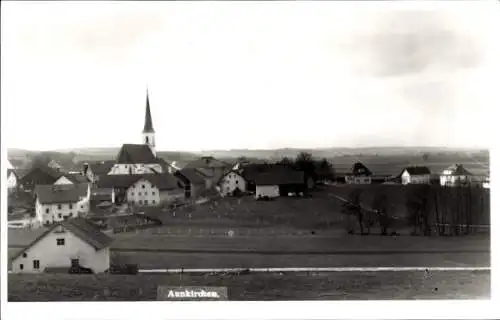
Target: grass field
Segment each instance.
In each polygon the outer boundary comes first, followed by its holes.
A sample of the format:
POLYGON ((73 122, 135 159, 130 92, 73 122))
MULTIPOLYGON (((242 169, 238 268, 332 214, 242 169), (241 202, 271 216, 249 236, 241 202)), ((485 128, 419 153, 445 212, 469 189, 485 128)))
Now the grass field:
POLYGON ((196 275, 192 274, 174 275, 141 275, 133 276, 111 275, 8 275, 8 301, 156 301, 157 286, 161 285, 178 286, 224 286, 228 288, 229 300, 374 300, 397 299, 490 299, 490 273, 486 271, 469 272, 453 271, 441 272, 437 271, 426 275, 422 272, 387 272, 365 273, 352 272, 344 273, 322 273, 313 275, 305 273, 230 275, 196 275))

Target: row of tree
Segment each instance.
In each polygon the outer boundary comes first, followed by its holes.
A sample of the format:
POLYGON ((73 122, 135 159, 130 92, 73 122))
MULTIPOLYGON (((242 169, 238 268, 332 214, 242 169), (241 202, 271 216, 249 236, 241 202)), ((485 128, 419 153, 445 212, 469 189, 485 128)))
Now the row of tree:
POLYGON ((312 154, 306 152, 302 152, 297 155, 295 159, 291 159, 287 157, 282 158, 281 160, 276 163, 284 165, 289 165, 295 168, 295 169, 303 171, 306 175, 312 177, 315 182, 322 180, 333 180, 335 176, 335 171, 332 164, 325 158, 318 160, 313 158, 312 154))
POLYGON ((395 231, 390 232, 391 228, 395 227, 396 215, 402 216, 401 212, 393 212, 395 208, 406 211, 406 221, 408 226, 413 228, 412 234, 425 236, 436 235, 442 236, 449 235, 454 236, 471 234, 477 231, 479 225, 490 225, 490 195, 489 190, 469 185, 460 187, 449 188, 427 185, 407 186, 405 204, 405 208, 399 208, 391 204, 397 199, 391 199, 383 189, 378 190, 370 204, 363 204, 361 200, 363 192, 361 189, 354 189, 350 194, 347 200, 343 205, 342 211, 347 221, 347 231, 354 234, 359 227, 360 234, 370 234, 373 228, 379 227, 381 235, 387 235, 395 231))

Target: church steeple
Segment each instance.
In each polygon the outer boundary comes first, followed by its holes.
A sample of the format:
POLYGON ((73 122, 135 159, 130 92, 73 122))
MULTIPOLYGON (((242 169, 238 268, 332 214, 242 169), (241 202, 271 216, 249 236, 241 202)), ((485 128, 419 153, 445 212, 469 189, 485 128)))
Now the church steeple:
POLYGON ((155 141, 155 132, 153 128, 150 107, 149 98, 149 94, 147 90, 146 105, 146 110, 144 128, 142 133, 143 139, 143 144, 144 144, 148 145, 155 156, 156 156, 155 141))
POLYGON ((153 133, 155 132, 153 128, 152 119, 151 115, 149 99, 149 94, 147 90, 146 107, 145 122, 144 126, 143 133, 153 133))

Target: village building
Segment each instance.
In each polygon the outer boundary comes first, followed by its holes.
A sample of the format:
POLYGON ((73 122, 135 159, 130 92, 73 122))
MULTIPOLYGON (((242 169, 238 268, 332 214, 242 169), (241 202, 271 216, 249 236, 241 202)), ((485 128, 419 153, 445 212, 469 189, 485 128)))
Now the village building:
POLYGON ((107 161, 101 161, 89 163, 87 162, 83 164, 83 170, 82 172, 84 176, 86 176, 89 181, 95 184, 99 179, 101 176, 106 175, 111 171, 116 162, 115 160, 109 160, 107 161))
POLYGON ((108 203, 114 204, 115 202, 115 193, 113 188, 98 188, 94 187, 91 189, 90 200, 90 206, 93 207, 105 202, 108 203))
POLYGON ((185 189, 183 183, 174 176, 168 173, 162 174, 151 174, 138 177, 137 181, 133 182, 127 190, 127 202, 133 205, 144 206, 158 206, 162 204, 184 199, 185 195, 184 191, 185 189))
POLYGON ((54 184, 63 174, 48 167, 36 166, 28 171, 19 181, 19 185, 23 190, 28 191, 32 191, 38 185, 47 185, 54 184))
POLYGON ((356 162, 355 162, 351 170, 345 177, 345 183, 348 184, 371 184, 372 180, 372 172, 362 163, 358 161, 356 162))
POLYGON ((199 197, 207 191, 205 176, 201 172, 196 169, 192 168, 184 168, 174 172, 174 176, 181 180, 185 187, 185 199, 194 199, 199 197))
POLYGON ((14 169, 7 169, 7 188, 9 193, 11 193, 15 191, 17 189, 18 185, 18 176, 14 169))
POLYGON ((402 173, 400 174, 401 180, 402 185, 412 184, 431 184, 431 172, 429 168, 424 166, 410 166, 412 167, 407 167, 403 169, 402 173))
POLYGON ((74 219, 55 224, 29 244, 25 249, 13 256, 11 266, 13 273, 42 273, 48 268, 69 268, 73 266, 79 266, 92 269, 93 273, 102 273, 109 269, 110 265, 110 252, 109 247, 113 240, 90 223, 82 219, 74 219))
POLYGON ((444 170, 440 176, 440 185, 450 187, 466 185, 470 185, 473 181, 473 174, 467 170, 460 164, 456 164, 451 166, 444 170))
POLYGON ((298 194, 305 192, 307 188, 305 181, 304 173, 300 171, 282 169, 280 170, 273 170, 256 174, 254 179, 256 188, 255 191, 255 199, 269 198, 273 198, 281 196, 286 196, 291 193, 298 194))
POLYGON ((81 183, 79 184, 42 185, 37 185, 34 191, 35 197, 35 205, 36 219, 40 225, 46 225, 81 216, 89 212, 90 184, 88 183, 81 183))
POLYGON ((205 177, 207 188, 215 187, 217 183, 224 174, 231 169, 232 165, 220 160, 216 159, 211 156, 205 156, 190 162, 185 165, 184 168, 189 169, 196 169, 202 173, 205 177))
POLYGON ((64 174, 59 177, 54 184, 54 185, 65 184, 73 184, 84 183, 88 183, 90 182, 87 177, 81 174, 71 174, 67 173, 69 174, 64 174))
POLYGON ((238 171, 232 170, 221 177, 218 183, 218 189, 221 196, 229 196, 234 195, 238 193, 243 193, 247 191, 246 186, 246 180, 238 171))

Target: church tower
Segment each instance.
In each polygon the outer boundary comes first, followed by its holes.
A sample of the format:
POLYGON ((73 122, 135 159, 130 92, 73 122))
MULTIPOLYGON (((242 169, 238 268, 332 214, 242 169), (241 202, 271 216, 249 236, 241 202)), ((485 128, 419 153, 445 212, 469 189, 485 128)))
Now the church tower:
POLYGON ((149 95, 147 90, 146 108, 145 121, 143 132, 142 134, 143 138, 143 144, 149 145, 154 155, 156 156, 155 139, 155 132, 153 128, 152 120, 149 101, 149 95))

